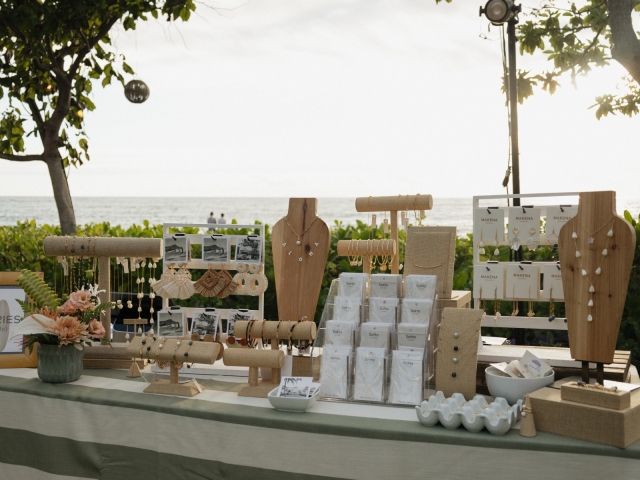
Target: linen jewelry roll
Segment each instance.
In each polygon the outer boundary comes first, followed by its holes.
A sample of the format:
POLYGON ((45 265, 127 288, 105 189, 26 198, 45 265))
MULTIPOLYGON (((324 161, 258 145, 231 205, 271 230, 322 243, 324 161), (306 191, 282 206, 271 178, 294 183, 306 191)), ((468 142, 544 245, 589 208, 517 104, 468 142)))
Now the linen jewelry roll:
POLYGON ((398 298, 377 298, 373 297, 369 299, 369 322, 375 322, 395 324, 397 317, 397 310, 399 302, 398 298))
POLYGON ((348 399, 348 381, 349 363, 351 360, 351 347, 347 346, 325 346, 322 358, 320 381, 321 385, 320 395, 327 398, 344 399, 348 399))
POLYGON ((386 354, 386 349, 382 348, 358 347, 356 351, 355 379, 354 388, 354 400, 377 402, 382 402, 384 398, 385 360, 386 354))

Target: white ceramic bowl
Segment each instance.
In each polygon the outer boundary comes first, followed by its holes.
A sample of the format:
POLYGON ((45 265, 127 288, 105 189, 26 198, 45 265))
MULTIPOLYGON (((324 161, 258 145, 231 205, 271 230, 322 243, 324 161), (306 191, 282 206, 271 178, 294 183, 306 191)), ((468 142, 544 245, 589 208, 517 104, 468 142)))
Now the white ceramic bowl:
POLYGON ((268 399, 272 406, 278 410, 282 411, 302 413, 306 411, 317 399, 320 390, 318 387, 312 396, 307 398, 281 397, 277 397, 278 386, 268 393, 268 399))
POLYGON ((503 376, 495 372, 501 372, 494 367, 488 367, 485 371, 486 381, 490 394, 494 397, 502 397, 506 399, 510 405, 516 404, 518 400, 523 399, 524 395, 533 392, 551 384, 554 382, 555 373, 552 369, 545 377, 528 379, 524 378, 516 378, 503 376))

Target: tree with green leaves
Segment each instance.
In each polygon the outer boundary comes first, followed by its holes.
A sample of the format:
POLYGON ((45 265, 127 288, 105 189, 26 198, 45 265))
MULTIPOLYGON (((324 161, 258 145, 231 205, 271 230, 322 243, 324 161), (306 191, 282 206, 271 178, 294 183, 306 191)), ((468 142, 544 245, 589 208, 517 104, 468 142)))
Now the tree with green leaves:
MULTIPOLYGON (((637 114, 640 101, 640 41, 633 25, 633 20, 640 21, 640 0, 523 0, 517 28, 517 37, 521 53, 535 54, 539 52, 545 55, 551 64, 546 71, 535 73, 518 70, 518 97, 519 103, 533 94, 535 87, 540 87, 551 94, 555 92, 562 78, 567 78, 574 86, 578 76, 587 74, 595 67, 606 67, 614 60, 624 67, 628 73, 618 86, 618 92, 597 96, 595 105, 597 118, 618 113, 630 116, 637 114)), ((453 0, 445 0, 448 4, 453 0)), ((439 3, 444 0, 435 0, 439 3)))
POLYGON ((0 119, 0 159, 20 162, 43 161, 48 167, 63 234, 75 234, 77 230, 75 216, 67 179, 66 169, 71 166, 77 167, 89 160, 87 135, 84 130, 84 111, 96 109, 89 96, 94 82, 100 82, 103 88, 115 79, 124 85, 124 74, 134 74, 122 55, 117 55, 112 47, 109 32, 120 21, 125 30, 134 29, 137 21, 164 16, 170 21, 180 19, 186 22, 195 8, 194 0, 0 0, 0 99, 6 106, 0 119), (25 152, 25 138, 32 135, 40 139, 42 152, 25 152))

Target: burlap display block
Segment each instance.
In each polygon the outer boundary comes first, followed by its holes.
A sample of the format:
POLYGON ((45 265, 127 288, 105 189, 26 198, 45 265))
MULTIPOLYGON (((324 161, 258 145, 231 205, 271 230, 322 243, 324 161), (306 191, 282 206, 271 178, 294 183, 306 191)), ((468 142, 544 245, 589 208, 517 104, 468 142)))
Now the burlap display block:
POLYGON ((623 448, 627 447, 640 439, 640 394, 638 390, 630 393, 630 407, 621 410, 617 410, 562 400, 560 389, 556 388, 545 387, 529 395, 537 430, 572 438, 623 448))
POLYGON ((447 398, 456 393, 460 393, 470 400, 476 393, 476 378, 477 356, 482 316, 482 311, 477 309, 467 309, 445 308, 442 312, 442 319, 439 330, 436 369, 436 389, 442 391, 447 398))
POLYGON ((452 294, 455 255, 456 233, 456 227, 409 227, 408 231, 403 272, 405 277, 412 274, 423 275, 434 275, 438 277, 437 293, 438 299, 450 299, 452 294))
POLYGON ((630 407, 630 392, 625 392, 621 391, 617 392, 604 391, 591 388, 587 388, 578 385, 574 382, 561 385, 561 396, 562 400, 570 401, 597 406, 610 409, 621 410, 630 407))

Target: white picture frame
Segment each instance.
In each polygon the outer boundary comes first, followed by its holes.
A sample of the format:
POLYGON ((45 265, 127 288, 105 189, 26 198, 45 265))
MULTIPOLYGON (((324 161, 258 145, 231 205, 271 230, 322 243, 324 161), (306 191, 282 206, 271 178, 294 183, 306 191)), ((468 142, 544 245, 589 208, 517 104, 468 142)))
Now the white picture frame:
POLYGON ((158 336, 165 338, 184 338, 186 333, 184 312, 180 310, 162 310, 157 313, 158 331, 158 336))
POLYGON ((194 309, 192 313, 191 332, 190 330, 191 335, 197 333, 202 340, 205 335, 209 334, 215 338, 218 330, 219 320, 219 312, 203 309, 194 309))
POLYGON ((165 263, 185 263, 189 261, 190 253, 190 246, 188 238, 183 234, 173 234, 164 237, 164 255, 163 259, 165 263))
POLYGON ((238 238, 235 251, 235 261, 241 263, 258 264, 262 263, 262 238, 254 235, 248 235, 250 236, 238 238))
POLYGON ((208 236, 204 236, 202 240, 202 255, 201 257, 204 262, 217 263, 229 263, 230 259, 230 240, 229 236, 223 235, 212 235, 208 236))

